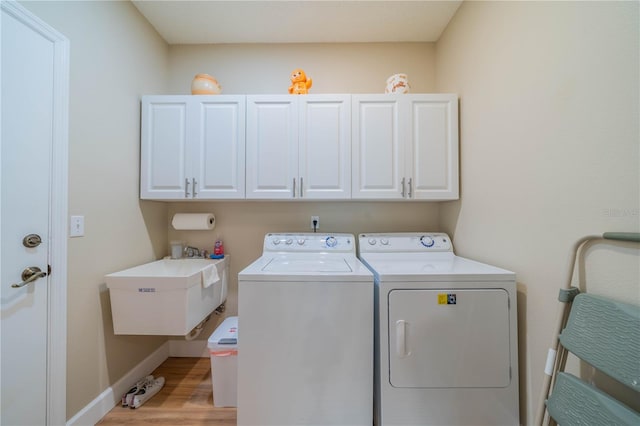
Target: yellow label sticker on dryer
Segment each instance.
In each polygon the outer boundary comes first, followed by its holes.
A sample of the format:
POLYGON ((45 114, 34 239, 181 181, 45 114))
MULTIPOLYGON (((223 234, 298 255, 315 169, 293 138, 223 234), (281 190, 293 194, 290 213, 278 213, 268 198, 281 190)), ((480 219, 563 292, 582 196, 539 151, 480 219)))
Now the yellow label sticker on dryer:
POLYGON ((438 305, 455 305, 457 301, 457 299, 456 294, 451 294, 439 293, 438 296, 438 305))

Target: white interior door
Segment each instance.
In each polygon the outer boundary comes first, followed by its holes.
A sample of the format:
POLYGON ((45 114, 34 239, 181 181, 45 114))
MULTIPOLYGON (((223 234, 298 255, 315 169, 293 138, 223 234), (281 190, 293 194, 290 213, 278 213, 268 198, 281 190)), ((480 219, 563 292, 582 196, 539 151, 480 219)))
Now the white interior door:
MULTIPOLYGON (((60 315, 60 305, 50 303, 59 299, 61 287, 52 292, 52 284, 61 282, 49 277, 49 265, 62 263, 59 258, 53 261, 52 246, 66 248, 64 225, 61 233, 59 222, 60 209, 52 204, 63 200, 66 216, 66 188, 61 193, 55 193, 61 182, 59 176, 53 179, 53 170, 58 171, 59 152, 53 152, 61 134, 66 135, 66 113, 60 116, 59 89, 60 55, 67 56, 38 20, 15 4, 2 2, 1 74, 2 116, 1 172, 0 176, 1 288, 1 398, 0 425, 42 425, 64 423, 64 396, 53 396, 51 374, 65 373, 64 359, 52 361, 48 355, 61 342, 52 343, 66 322, 51 324, 52 315, 60 315)), ((58 276, 64 278, 66 265, 59 267, 58 276)), ((54 391, 65 394, 65 386, 54 391)), ((62 355, 66 355, 66 346, 62 346, 62 355)))

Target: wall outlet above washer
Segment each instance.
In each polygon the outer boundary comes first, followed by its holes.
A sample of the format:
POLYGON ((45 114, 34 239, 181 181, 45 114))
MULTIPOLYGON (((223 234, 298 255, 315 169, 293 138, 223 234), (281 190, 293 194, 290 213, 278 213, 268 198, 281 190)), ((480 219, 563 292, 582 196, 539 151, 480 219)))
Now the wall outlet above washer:
POLYGON ((310 226, 313 231, 317 231, 320 227, 319 218, 319 216, 311 216, 310 225, 310 226))

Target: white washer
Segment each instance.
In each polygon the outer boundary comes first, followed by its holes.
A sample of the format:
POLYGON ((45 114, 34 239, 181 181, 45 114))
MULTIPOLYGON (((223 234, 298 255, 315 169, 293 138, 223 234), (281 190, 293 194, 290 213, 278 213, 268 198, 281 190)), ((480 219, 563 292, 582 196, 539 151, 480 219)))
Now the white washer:
POLYGON ((454 255, 450 238, 444 233, 391 233, 387 234, 359 234, 359 258, 374 272, 376 305, 375 318, 376 331, 375 354, 375 417, 377 425, 474 425, 519 425, 519 418, 516 286, 514 273, 454 255))
POLYGON ((373 401, 373 275, 356 257, 356 238, 349 234, 315 234, 269 234, 265 236, 262 256, 239 273, 238 407, 237 412, 238 425, 371 425, 373 401))

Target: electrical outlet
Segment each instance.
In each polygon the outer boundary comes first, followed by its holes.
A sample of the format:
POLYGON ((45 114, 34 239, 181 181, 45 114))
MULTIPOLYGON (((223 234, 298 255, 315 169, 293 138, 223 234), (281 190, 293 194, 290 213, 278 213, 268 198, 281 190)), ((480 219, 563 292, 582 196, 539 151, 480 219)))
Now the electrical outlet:
POLYGON ((71 216, 70 220, 69 235, 71 237, 80 237, 84 236, 84 216, 71 216))
POLYGON ((318 230, 320 225, 319 220, 319 216, 311 216, 310 226, 312 230, 316 231, 317 230, 318 230), (315 223, 315 227, 314 225, 315 223))

